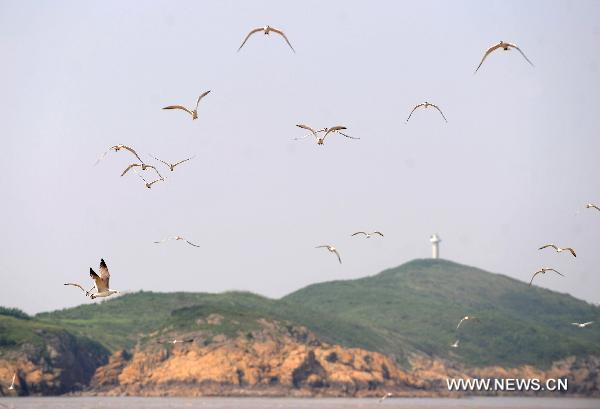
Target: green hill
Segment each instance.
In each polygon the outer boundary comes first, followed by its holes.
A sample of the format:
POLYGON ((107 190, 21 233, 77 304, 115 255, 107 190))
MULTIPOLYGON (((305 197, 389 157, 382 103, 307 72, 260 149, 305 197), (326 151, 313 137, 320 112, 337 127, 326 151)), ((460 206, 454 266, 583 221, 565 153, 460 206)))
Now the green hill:
POLYGON ((539 288, 501 275, 443 260, 426 259, 413 261, 373 276, 355 280, 330 282, 312 285, 284 297, 285 301, 325 312, 367 327, 386 341, 376 348, 381 352, 395 354, 402 353, 406 347, 473 365, 493 365, 510 366, 523 364, 548 365, 553 361, 571 355, 600 354, 600 326, 581 329, 572 326, 570 322, 599 321, 600 309, 574 297, 539 288), (457 332, 457 324, 464 315, 474 315, 480 318, 481 322, 465 322, 457 332), (461 340, 460 349, 454 350, 448 347, 457 337, 461 340))
POLYGON ((150 339, 163 336, 169 333, 177 334, 201 331, 204 327, 198 324, 199 320, 205 319, 212 314, 218 314, 225 317, 217 327, 211 326, 211 331, 219 331, 226 335, 233 335, 239 332, 244 333, 255 329, 257 319, 263 318, 303 325, 318 334, 322 340, 333 343, 348 343, 368 345, 372 350, 385 341, 362 325, 325 313, 319 313, 282 300, 274 300, 246 292, 230 292, 219 294, 177 292, 171 293, 138 292, 126 295, 94 305, 90 304, 48 313, 37 314, 36 319, 42 322, 63 327, 76 334, 97 340, 112 350, 131 348, 138 342, 146 342, 150 339))
POLYGON ((600 309, 570 296, 546 290, 497 274, 443 260, 417 260, 363 279, 314 284, 276 301, 247 292, 230 292, 221 294, 137 292, 105 301, 38 315, 22 322, 54 328, 61 328, 77 335, 97 341, 110 350, 126 349, 159 337, 206 331, 205 320, 214 313, 222 317, 217 327, 211 325, 211 330, 227 335, 252 332, 259 317, 305 326, 325 341, 351 347, 359 347, 392 355, 402 364, 406 364, 407 352, 419 352, 446 358, 473 366, 490 365, 511 366, 530 364, 542 367, 567 356, 600 355, 600 326, 579 329, 569 324, 574 321, 599 321, 600 309), (465 322, 458 333, 455 326, 463 315, 477 315, 481 322, 465 322), (457 337, 461 340, 460 349, 448 348, 457 337))

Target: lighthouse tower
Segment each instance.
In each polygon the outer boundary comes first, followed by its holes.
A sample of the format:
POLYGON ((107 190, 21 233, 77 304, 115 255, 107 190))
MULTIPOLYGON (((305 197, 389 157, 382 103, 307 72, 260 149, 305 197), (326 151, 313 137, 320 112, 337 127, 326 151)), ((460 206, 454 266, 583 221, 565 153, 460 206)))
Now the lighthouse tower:
POLYGON ((435 234, 431 236, 430 241, 432 244, 432 258, 434 259, 438 259, 439 257, 439 244, 442 240, 436 235, 438 234, 435 234))

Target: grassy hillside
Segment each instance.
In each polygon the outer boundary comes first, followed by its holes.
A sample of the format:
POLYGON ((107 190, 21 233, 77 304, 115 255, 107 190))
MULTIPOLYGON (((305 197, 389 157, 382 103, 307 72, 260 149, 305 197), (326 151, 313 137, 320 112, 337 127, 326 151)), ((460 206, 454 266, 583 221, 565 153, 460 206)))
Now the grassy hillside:
POLYGON ((195 293, 165 293, 140 292, 126 295, 94 305, 90 304, 48 313, 39 314, 36 318, 42 322, 63 327, 74 333, 97 340, 112 350, 131 348, 138 342, 161 336, 167 332, 184 333, 206 329, 197 323, 214 313, 226 317, 217 329, 212 325, 211 330, 230 335, 255 329, 257 319, 262 318, 287 322, 306 326, 319 335, 321 339, 334 343, 349 343, 366 345, 373 349, 385 343, 384 339, 373 333, 360 324, 344 320, 326 313, 318 313, 307 308, 283 301, 269 299, 255 294, 244 292, 231 292, 219 294, 195 293))
POLYGON ((224 318, 217 326, 211 323, 210 330, 229 335, 251 332, 258 327, 257 320, 261 318, 306 326, 324 341, 352 347, 360 347, 393 355, 401 363, 406 363, 407 352, 416 351, 448 358, 471 365, 490 365, 513 366, 524 364, 543 366, 570 355, 600 354, 600 324, 582 330, 569 324, 574 321, 600 321, 600 309, 570 296, 534 287, 507 277, 443 260, 417 260, 372 276, 356 280, 340 281, 311 285, 279 300, 274 300, 246 292, 231 292, 220 294, 139 292, 93 304, 38 315, 31 320, 32 324, 66 329, 70 332, 96 340, 111 350, 130 348, 141 342, 147 342, 159 337, 198 332, 208 329, 206 319, 212 314, 218 314, 224 318), (463 315, 477 315, 481 322, 466 322, 457 333, 456 326, 463 315), (458 337, 461 341, 460 348, 452 349, 448 347, 458 337))
POLYGON ((385 353, 401 353, 407 344, 426 353, 455 359, 471 365, 497 365, 508 366, 528 363, 542 366, 569 355, 600 354, 600 325, 582 329, 569 325, 574 321, 600 321, 600 309, 570 296, 542 289, 507 277, 447 261, 446 260, 416 260, 373 276, 356 280, 332 282, 312 285, 286 296, 284 301, 312 308, 365 326, 386 341, 376 348, 385 353), (481 322, 467 322, 456 332, 457 322, 465 315, 475 315, 481 318, 481 322), (455 350, 447 347, 458 337, 461 341, 460 348, 455 350))

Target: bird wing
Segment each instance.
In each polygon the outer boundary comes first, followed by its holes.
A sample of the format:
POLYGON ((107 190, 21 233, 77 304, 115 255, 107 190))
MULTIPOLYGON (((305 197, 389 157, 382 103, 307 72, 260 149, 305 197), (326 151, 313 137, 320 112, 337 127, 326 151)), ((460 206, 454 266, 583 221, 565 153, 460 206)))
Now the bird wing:
POLYGON ((550 269, 546 269, 546 271, 552 271, 564 277, 565 276, 556 270, 552 268, 548 268, 550 269))
POLYGON ((199 103, 202 98, 203 98, 211 92, 211 90, 207 90, 209 91, 206 91, 199 96, 197 100, 196 109, 197 111, 199 103))
POLYGON ((170 164, 152 155, 149 155, 156 160, 161 162, 167 166, 170 167, 170 164))
POLYGON ((340 255, 336 249, 335 249, 332 251, 336 254, 340 264, 342 264, 342 261, 340 255))
POLYGON ((109 284, 110 274, 107 266, 104 260, 102 258, 99 265, 99 274, 101 278, 105 284, 107 288, 109 288, 109 284))
POLYGON ((576 253, 574 249, 569 247, 568 248, 564 248, 563 250, 567 250, 575 257, 576 257, 576 253))
POLYGON ((555 248, 553 249, 558 250, 557 246, 553 244, 548 244, 546 245, 545 245, 539 248, 539 250, 540 250, 550 247, 555 248))
POLYGON ((282 36, 286 42, 295 54, 295 51, 293 47, 289 41, 287 37, 284 33, 283 31, 273 28, 271 28, 271 32, 272 31, 282 36))
POLYGON ((140 166, 142 165, 138 164, 135 163, 130 165, 122 172, 121 177, 125 175, 131 168, 140 166))
POLYGON ((160 173, 156 167, 151 165, 146 165, 147 168, 150 168, 154 170, 160 179, 163 179, 162 175, 160 173))
POLYGON ((581 324, 576 322, 572 322, 571 324, 577 326, 581 325, 581 324))
POLYGON ((328 129, 327 130, 325 134, 321 139, 324 141, 326 137, 329 133, 332 133, 341 130, 347 129, 346 127, 342 126, 335 126, 328 129))
POLYGON ((91 267, 90 269, 90 276, 94 281, 98 292, 103 292, 107 290, 109 288, 105 284, 103 279, 97 274, 95 272, 91 267))
POLYGON ((360 234, 364 234, 365 236, 368 235, 366 232, 360 231, 358 232, 356 232, 351 235, 352 236, 354 236, 360 234))
POLYGON ((448 123, 447 119, 440 108, 437 105, 433 104, 429 104, 432 106, 437 109, 444 119, 446 123, 447 121, 448 123))
POLYGON ((193 157, 190 157, 186 159, 180 161, 173 164, 173 167, 177 167, 176 166, 190 160, 194 158, 196 156, 191 156, 193 157))
POLYGON ((94 164, 95 167, 100 161, 104 159, 109 152, 110 151, 107 151, 103 153, 97 160, 94 164))
POLYGON ((354 137, 341 132, 337 132, 340 134, 346 137, 346 138, 355 139, 361 139, 358 137, 354 137))
POLYGON ((502 47, 502 43, 499 43, 487 49, 480 63, 476 69, 475 72, 476 73, 483 63, 487 56, 497 49, 502 47))
POLYGON ((149 183, 149 186, 151 186, 155 183, 159 182, 160 181, 164 181, 164 178, 161 177, 161 178, 155 180, 149 183))
POLYGON ((87 290, 80 285, 81 284, 73 283, 64 283, 65 286, 74 286, 79 288, 85 293, 87 293, 87 290))
POLYGON ((309 126, 302 124, 297 124, 296 126, 303 129, 310 131, 315 137, 316 138, 317 138, 317 134, 315 130, 309 126))
POLYGON ((531 286, 534 278, 535 278, 535 276, 543 272, 542 271, 542 270, 535 272, 532 277, 530 281, 529 286, 531 286))
POLYGON ((314 247, 316 248, 328 248, 331 246, 327 245, 320 245, 318 246, 314 247))
POLYGON ((242 43, 238 49, 238 53, 250 37, 252 35, 257 32, 262 31, 264 31, 262 27, 261 27, 253 29, 249 32, 242 43))
POLYGON ((581 325, 587 326, 593 323, 593 321, 588 322, 584 323, 581 325))
POLYGON ((381 237, 385 237, 384 236, 381 232, 377 231, 375 231, 371 234, 377 234, 381 236, 381 237))
POLYGON ((531 66, 535 66, 534 65, 527 57, 524 53, 517 45, 509 43, 506 43, 506 46, 514 48, 520 52, 520 53, 526 60, 531 66))
POLYGON ((183 110, 193 116, 193 112, 189 110, 189 109, 181 105, 170 105, 172 106, 168 106, 161 109, 165 110, 178 109, 183 110))
POLYGON ((462 318, 459 323, 458 322, 457 329, 458 329, 462 323, 465 319, 466 318, 462 318))
POLYGON ((426 104, 422 103, 419 103, 421 104, 418 104, 413 108, 408 117, 406 121, 406 123, 407 123, 414 112, 414 111, 420 107, 424 106, 426 104))
POLYGON ((185 238, 186 243, 192 246, 196 247, 200 247, 200 246, 193 243, 186 239, 185 238))
POLYGON ((145 163, 144 162, 139 156, 135 150, 130 147, 129 147, 125 145, 121 145, 121 149, 122 148, 127 150, 136 156, 141 163, 145 163))
POLYGON ((16 373, 14 373, 13 376, 11 383, 11 384, 13 387, 16 379, 16 373))

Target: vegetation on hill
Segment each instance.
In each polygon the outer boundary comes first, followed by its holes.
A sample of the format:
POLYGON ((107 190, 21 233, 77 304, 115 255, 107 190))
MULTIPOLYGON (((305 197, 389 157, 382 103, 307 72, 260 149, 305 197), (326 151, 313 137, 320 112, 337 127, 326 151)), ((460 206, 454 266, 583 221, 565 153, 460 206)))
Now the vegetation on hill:
POLYGON ((413 261, 373 276, 355 280, 337 281, 312 285, 284 297, 284 301, 322 311, 365 326, 386 340, 375 349, 385 353, 399 353, 407 344, 425 353, 453 359, 471 365, 489 365, 512 366, 527 364, 542 366, 569 355, 600 354, 600 326, 590 326, 586 332, 570 324, 575 321, 599 321, 600 309, 571 296, 550 291, 497 274, 443 260, 426 259, 413 261), (474 315, 480 318, 480 322, 465 322, 457 332, 456 325, 464 315, 474 315), (449 347, 457 338, 461 340, 460 348, 455 350, 449 347))
MULTIPOLYGON (((36 326, 65 330, 98 342, 110 350, 126 349, 161 338, 209 331, 229 336, 251 333, 261 318, 286 324, 306 326, 323 341, 380 352, 394 357, 400 364, 406 364, 409 352, 420 352, 475 366, 491 365, 508 366, 531 364, 542 367, 567 356, 600 355, 600 327, 576 328, 570 324, 575 321, 599 321, 600 309, 570 296, 534 287, 505 276, 442 260, 417 260, 363 279, 330 282, 311 285, 276 301, 247 292, 229 292, 220 294, 139 292, 125 295, 97 303, 41 314, 19 325, 12 322, 9 330, 0 326, 3 342, 15 344, 33 335, 36 326), (465 314, 480 317, 480 322, 465 322, 457 332, 456 324, 465 314), (214 313, 223 318, 216 323, 207 321, 214 313), (448 348, 457 338, 461 340, 459 349, 448 348)), ((14 318, 0 315, 0 319, 18 321, 14 318)))

